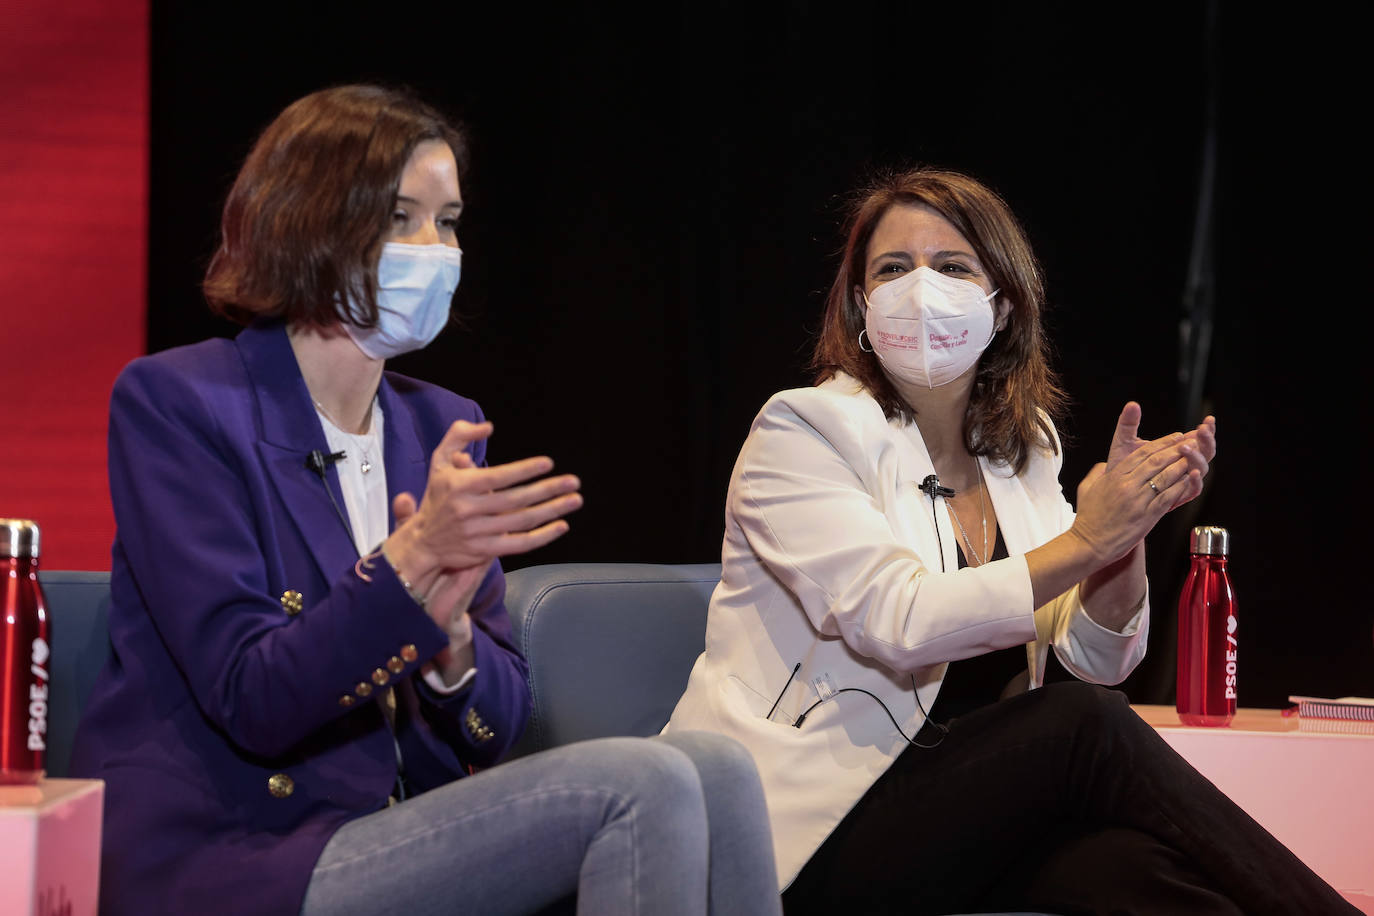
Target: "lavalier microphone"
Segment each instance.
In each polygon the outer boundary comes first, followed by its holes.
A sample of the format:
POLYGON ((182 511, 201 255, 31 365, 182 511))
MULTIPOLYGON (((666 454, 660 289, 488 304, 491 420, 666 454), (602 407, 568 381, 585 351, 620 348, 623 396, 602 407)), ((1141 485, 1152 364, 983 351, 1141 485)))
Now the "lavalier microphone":
POLYGON ((326 453, 314 448, 307 456, 305 460, 305 467, 318 475, 321 479, 325 479, 327 467, 346 458, 346 452, 341 451, 326 453))
POLYGON ((918 489, 932 498, 939 496, 947 498, 952 497, 957 494, 954 489, 942 486, 937 475, 931 473, 918 485, 918 489))

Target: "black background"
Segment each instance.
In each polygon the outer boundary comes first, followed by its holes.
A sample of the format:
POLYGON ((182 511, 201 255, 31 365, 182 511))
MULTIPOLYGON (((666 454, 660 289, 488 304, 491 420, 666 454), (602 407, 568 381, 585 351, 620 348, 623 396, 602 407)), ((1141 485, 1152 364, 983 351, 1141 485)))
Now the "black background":
POLYGON ((494 423, 493 462, 544 452, 583 480, 586 505, 563 540, 505 566, 565 561, 718 562, 729 470, 754 414, 773 391, 810 382, 804 368, 838 249, 841 199, 874 166, 926 162, 968 171, 1000 191, 1025 223, 1049 277, 1049 328, 1073 407, 1063 479, 1067 493, 1105 451, 1117 412, 1128 398, 1142 402, 1147 437, 1189 425, 1179 387, 1179 321, 1195 225, 1209 93, 1216 101, 1215 335, 1207 366, 1204 409, 1218 414, 1220 454, 1203 497, 1149 538, 1154 623, 1148 659, 1124 686, 1135 702, 1171 702, 1176 595, 1185 567, 1188 524, 1228 526, 1242 623, 1242 705, 1281 706, 1289 693, 1374 695, 1373 615, 1363 582, 1365 388, 1354 348, 1366 260, 1341 250, 1363 240, 1364 160, 1341 35, 1353 28, 1313 7, 1279 21, 1240 3, 1111 4, 713 3, 600 6, 459 3, 386 7, 153 4, 149 351, 235 331, 207 313, 197 287, 215 240, 219 205, 255 135, 292 99, 330 84, 365 80, 410 87, 469 127, 475 164, 465 183, 464 276, 455 301, 460 323, 425 350, 390 365, 476 398, 494 423))

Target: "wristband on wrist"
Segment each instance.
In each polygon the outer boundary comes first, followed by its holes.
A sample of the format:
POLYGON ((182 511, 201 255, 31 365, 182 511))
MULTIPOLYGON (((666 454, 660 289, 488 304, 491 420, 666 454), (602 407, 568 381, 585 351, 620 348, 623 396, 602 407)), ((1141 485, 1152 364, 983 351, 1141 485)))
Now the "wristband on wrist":
POLYGON ((427 607, 425 595, 420 594, 402 572, 387 552, 384 544, 377 550, 390 566, 407 593, 422 609, 427 607))
POLYGON ((419 593, 401 571, 387 553, 384 544, 378 546, 375 550, 359 559, 355 564, 354 571, 365 582, 372 582, 372 577, 369 573, 375 566, 376 559, 380 556, 386 561, 407 593, 422 609, 427 607, 425 596, 419 593))

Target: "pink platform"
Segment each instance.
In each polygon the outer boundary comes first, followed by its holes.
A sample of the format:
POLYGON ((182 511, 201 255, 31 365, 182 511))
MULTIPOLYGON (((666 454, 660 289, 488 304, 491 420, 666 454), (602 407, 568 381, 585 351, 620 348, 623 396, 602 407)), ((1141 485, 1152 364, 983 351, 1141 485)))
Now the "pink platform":
POLYGON ((1374 723, 1349 723, 1299 719, 1280 710, 1242 709, 1228 728, 1184 727, 1172 706, 1136 705, 1135 709, 1179 753, 1365 914, 1374 914, 1374 723))
POLYGON ((0 912, 8 916, 96 916, 97 911, 103 794, 104 783, 99 780, 77 779, 46 779, 34 786, 0 786, 0 863, 0 912))

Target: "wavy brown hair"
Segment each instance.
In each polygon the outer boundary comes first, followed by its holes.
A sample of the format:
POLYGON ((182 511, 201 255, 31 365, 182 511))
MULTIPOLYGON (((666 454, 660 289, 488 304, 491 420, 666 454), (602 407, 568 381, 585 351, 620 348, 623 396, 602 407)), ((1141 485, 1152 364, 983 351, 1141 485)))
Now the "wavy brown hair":
POLYGON ((844 371, 859 381, 874 396, 888 418, 913 423, 916 411, 904 401, 883 372, 874 354, 859 347, 858 338, 865 325, 864 304, 854 298, 854 288, 863 288, 868 244, 881 217, 895 204, 924 204, 942 215, 969 241, 1008 310, 1007 322, 980 358, 963 430, 968 451, 1007 464, 1019 472, 1036 446, 1058 450, 1052 424, 1062 413, 1066 398, 1049 363, 1049 348, 1043 332, 1044 283, 1042 273, 1022 227, 1002 198, 992 189, 963 173, 930 167, 882 173, 853 195, 845 225, 847 237, 839 269, 827 296, 822 325, 811 362, 818 384, 844 371))
POLYGON ((262 132, 246 159, 226 199, 221 224, 221 242, 207 269, 202 288, 212 310, 244 325, 260 318, 279 318, 295 324, 325 326, 341 321, 368 328, 377 325, 376 268, 405 165, 418 142, 441 139, 452 148, 461 175, 466 172, 467 147, 460 129, 434 109, 403 91, 369 85, 346 85, 318 91, 293 102, 262 132))

